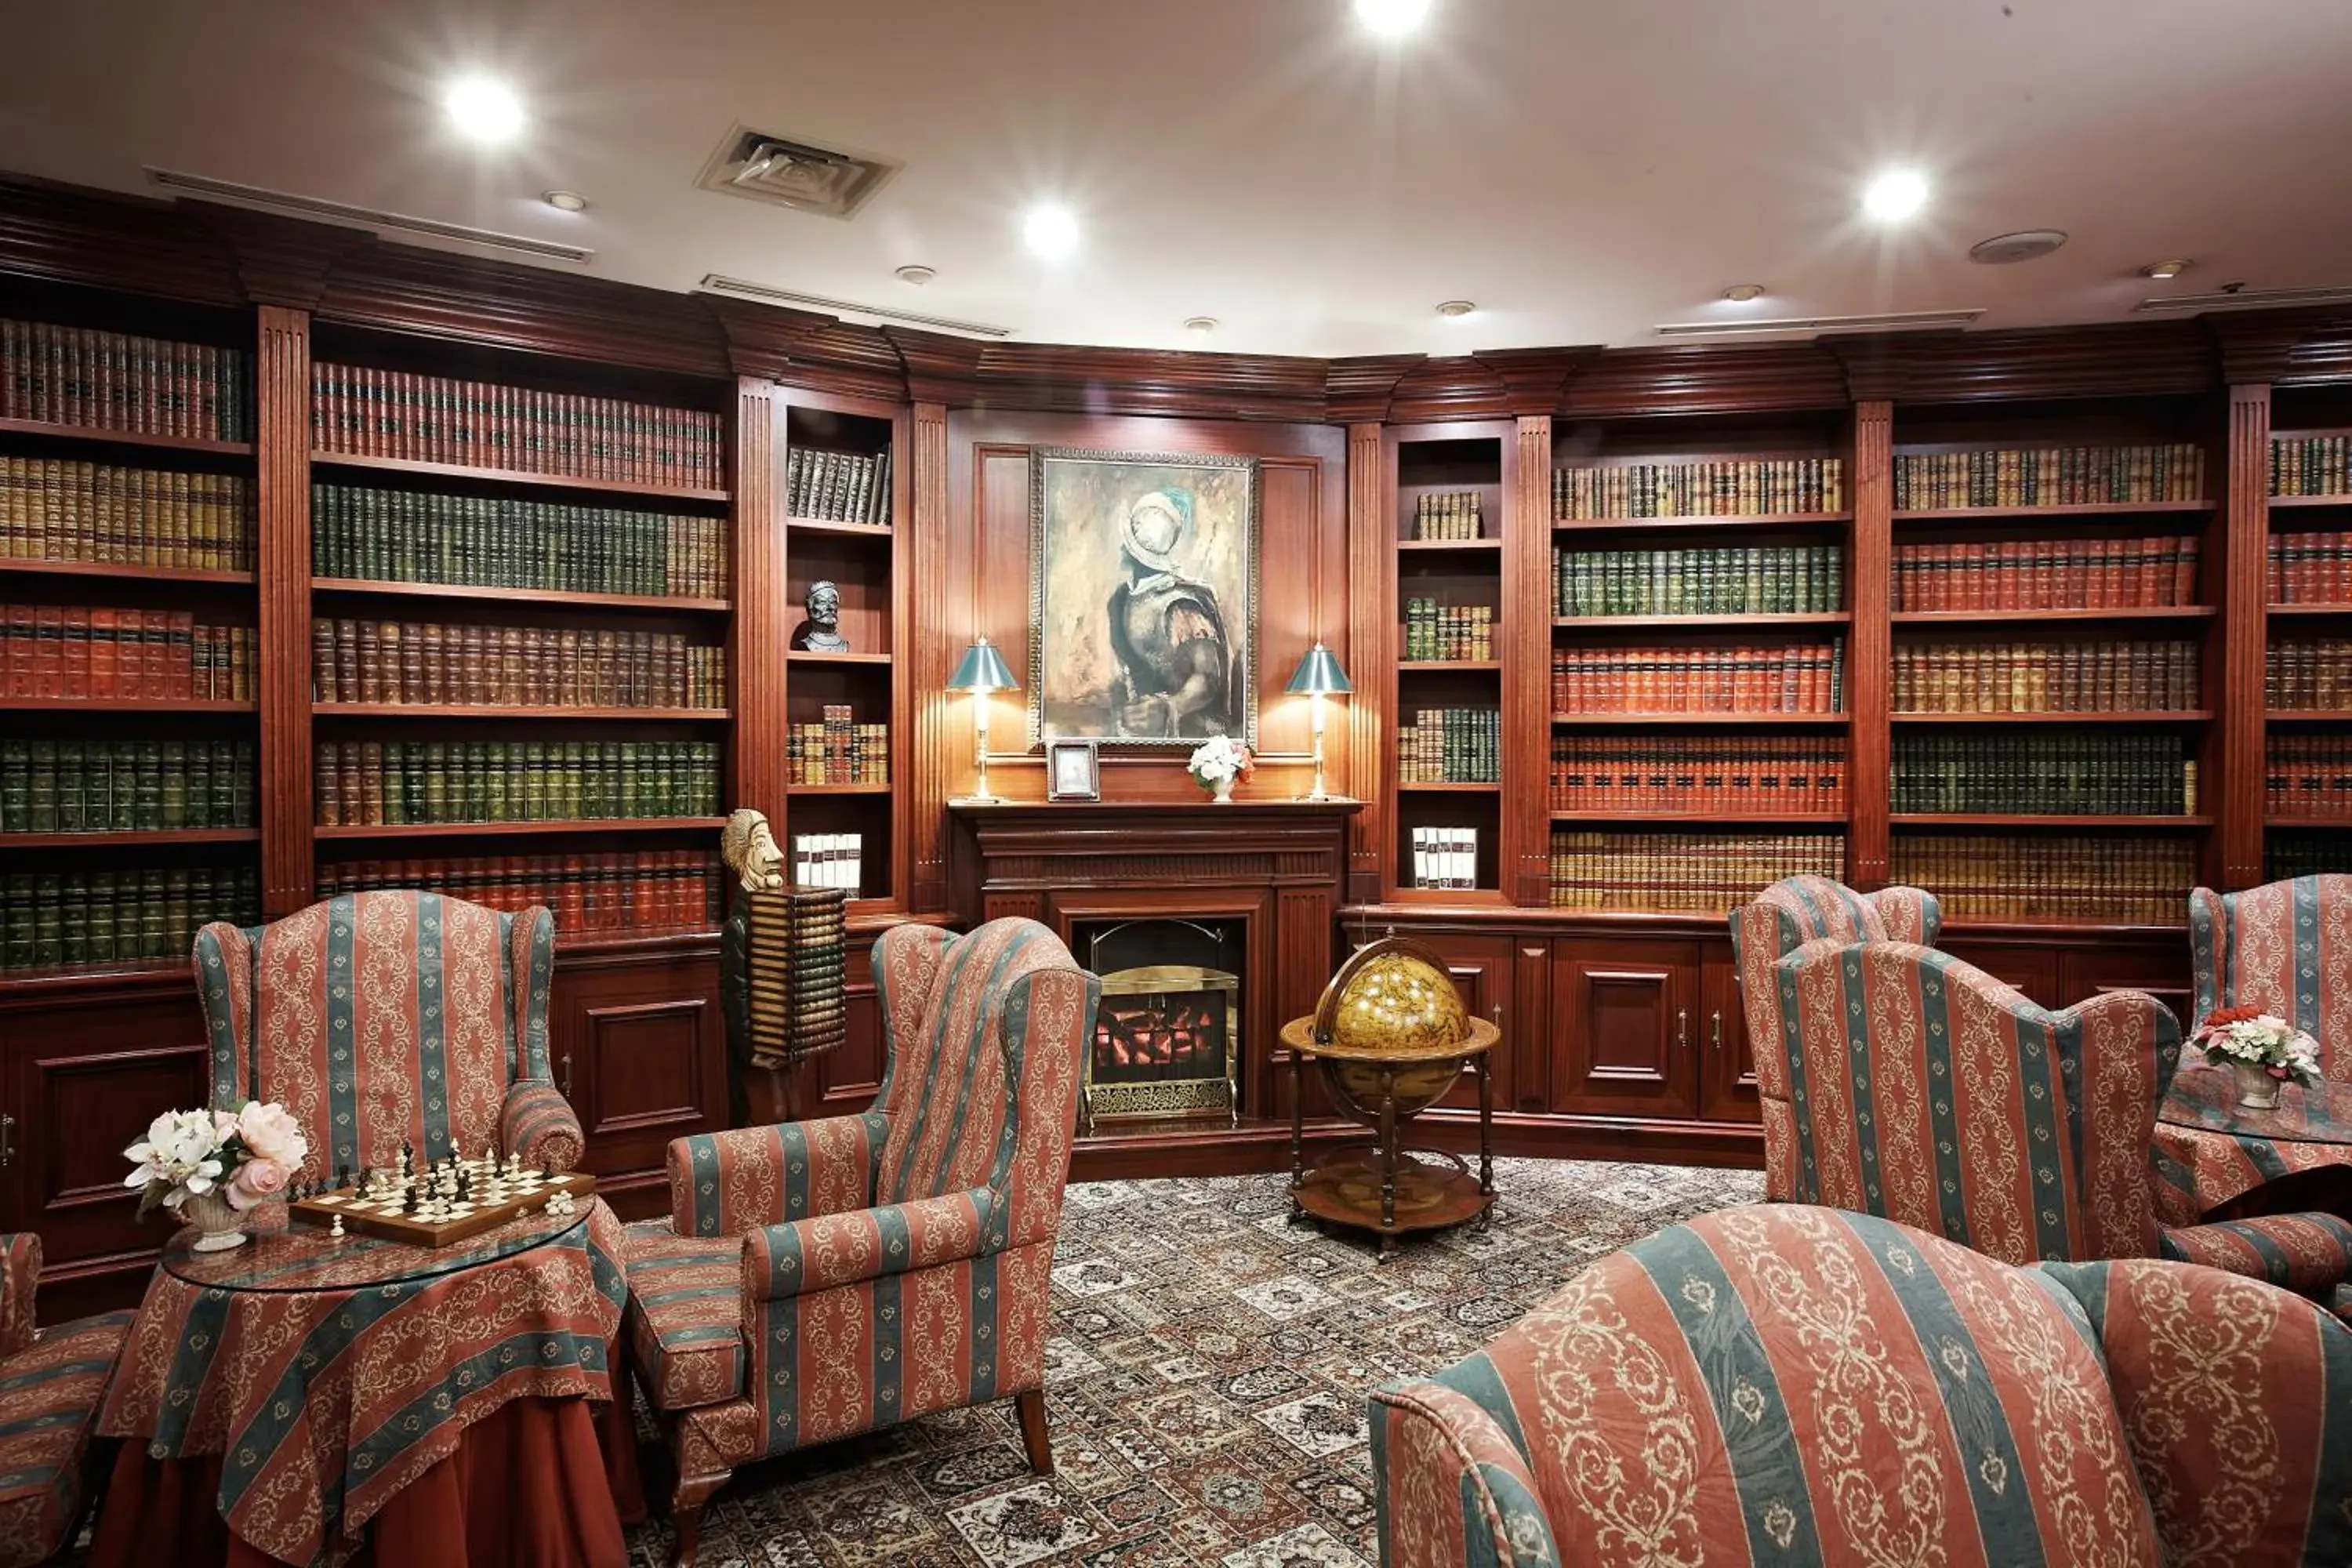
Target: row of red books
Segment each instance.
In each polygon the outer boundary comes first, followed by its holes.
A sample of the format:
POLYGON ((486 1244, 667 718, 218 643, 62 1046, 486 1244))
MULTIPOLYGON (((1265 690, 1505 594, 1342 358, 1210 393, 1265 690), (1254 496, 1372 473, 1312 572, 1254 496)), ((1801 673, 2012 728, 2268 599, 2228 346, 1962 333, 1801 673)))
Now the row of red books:
POLYGON ((1551 741, 1550 798, 1553 810, 1651 810, 1694 813, 1783 810, 1838 815, 1844 810, 1846 781, 1845 742, 1842 737, 1769 736, 1692 738, 1633 735, 1559 735, 1551 741))
POLYGON ((1796 835, 1574 831, 1555 828, 1550 837, 1549 904, 1560 909, 1632 909, 1713 913, 1727 912, 1753 899, 1757 889, 1793 875, 1843 876, 1844 840, 1837 834, 1796 835))
POLYGON ((2195 605, 2200 541, 2186 534, 2131 539, 1969 542, 1896 544, 1894 549, 1895 609, 1906 611, 2144 607, 2195 605))
POLYGON ((514 913, 536 904, 551 909, 560 933, 711 928, 720 920, 724 877, 717 858, 706 851, 680 849, 619 853, 355 860, 321 867, 318 885, 321 899, 369 889, 419 888, 514 913))
POLYGON ((76 700, 251 700, 257 659, 255 628, 244 626, 198 625, 190 612, 101 606, 0 605, 0 688, 11 698, 76 700))
POLYGON ((2272 643, 2266 654, 2266 703, 2273 709, 2336 710, 2352 708, 2352 639, 2331 637, 2272 643))
POLYGON ((1843 638, 1827 643, 1692 647, 1688 646, 1563 647, 1553 650, 1551 697, 1553 711, 1565 714, 1686 713, 1710 711, 1834 714, 1843 711, 1843 638))
POLYGON ((2352 736, 2338 734, 2273 734, 2268 741, 2265 773, 2266 811, 2282 816, 2336 818, 2352 822, 2352 736))
POLYGON ((2270 602, 2284 604, 2352 604, 2352 532, 2332 531, 2272 534, 2268 547, 2268 579, 2270 602))

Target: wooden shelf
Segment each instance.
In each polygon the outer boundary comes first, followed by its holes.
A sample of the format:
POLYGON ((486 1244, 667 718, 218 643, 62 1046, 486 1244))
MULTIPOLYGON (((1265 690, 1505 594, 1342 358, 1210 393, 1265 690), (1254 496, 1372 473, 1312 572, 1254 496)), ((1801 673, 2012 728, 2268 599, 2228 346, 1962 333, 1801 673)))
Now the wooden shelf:
POLYGON ((1840 526, 1852 522, 1852 510, 1830 512, 1794 512, 1720 516, 1677 516, 1670 517, 1554 520, 1551 526, 1556 532, 1598 531, 1673 529, 1706 530, 1774 529, 1804 526, 1840 526))
POLYGON ((1773 613, 1611 616, 1554 617, 1554 628, 1595 629, 1673 629, 1692 628, 1839 626, 1848 625, 1853 620, 1849 612, 1812 612, 1805 613, 1773 613))
POLYGON ((257 703, 252 700, 205 700, 60 698, 56 699, 0 697, 0 710, 65 712, 130 712, 165 715, 206 714, 250 714, 257 712, 257 703))
POLYGON ((1496 552, 1501 550, 1502 542, 1498 537, 1464 540, 1399 540, 1395 547, 1402 552, 1496 552))
POLYGON ((1748 824, 1833 826, 1843 827, 1848 820, 1845 815, 1795 810, 1782 811, 1689 811, 1624 809, 1569 809, 1550 811, 1549 819, 1556 824, 1605 824, 1689 826, 1738 825, 1748 824))
POLYGON ((2321 495, 2273 495, 2268 498, 2268 504, 2273 508, 2341 507, 2352 506, 2352 493, 2321 495))
POLYGON ((1401 660, 1395 666, 1399 673, 1462 672, 1500 671, 1502 665, 1500 660, 1401 660))
POLYGON ((2061 826, 2110 828, 2196 828, 2212 826, 2212 816, 2200 815, 1912 813, 1892 813, 1888 820, 1894 826, 2061 826))
POLYGON ((117 430, 19 418, 0 418, 0 435, 23 435, 91 444, 207 455, 251 457, 256 449, 251 441, 223 441, 205 438, 117 430))
POLYGON ((1391 890, 1389 902, 1418 906, 1442 906, 1455 905, 1483 908, 1507 908, 1507 901, 1500 891, 1492 888, 1450 889, 1427 889, 1402 885, 1391 890))
POLYGON ((786 786, 788 795, 821 796, 825 795, 887 795, 893 786, 887 782, 833 784, 793 784, 786 786))
POLYGON ((818 533, 826 535, 887 541, 896 537, 893 526, 847 522, 833 520, 793 517, 786 519, 786 526, 791 531, 818 533))
POLYGON ((383 595, 451 600, 480 600, 612 609, 649 610, 692 614, 724 614, 733 609, 731 600, 432 584, 366 579, 312 578, 314 593, 383 595))
POLYGON ((2302 723, 2323 724, 2352 722, 2352 710, 2281 710, 2273 709, 2267 711, 2267 720, 2273 723, 2302 723))
POLYGON ((2352 603, 2304 604, 2272 604, 2265 606, 2266 615, 2275 617, 2327 617, 2352 615, 2352 603))
POLYGON ((1846 724, 1849 715, 1839 713, 1717 711, 1713 712, 1583 713, 1556 711, 1550 716, 1553 724, 1625 726, 1696 726, 1737 725, 1841 727, 1846 724))
POLYGON ((2212 605, 2174 606, 2019 609, 1982 609, 1893 612, 1889 618, 1895 625, 1979 625, 1987 623, 2048 622, 2052 623, 2175 620, 2211 620, 2219 614, 2212 605))
POLYGON ((2314 830, 2352 832, 2352 816, 2334 817, 2283 816, 2265 816, 2264 826, 2269 829, 2308 831, 2314 830))
POLYGON ((2212 512, 2218 503, 2210 500, 2084 503, 2051 506, 1973 507, 1897 510, 1892 513, 1894 521, 1997 521, 2005 519, 2088 518, 2158 514, 2190 514, 2212 512))
POLYGON ((312 835, 320 840, 597 834, 690 830, 717 830, 726 824, 723 816, 645 818, 545 820, 517 822, 313 826, 312 835))
POLYGON ((646 482, 606 479, 500 468, 473 467, 415 459, 313 450, 309 460, 314 468, 362 470, 404 474, 445 479, 663 500, 724 503, 731 498, 729 490, 667 486, 646 482))
POLYGON ((1466 781, 1452 782, 1399 783, 1396 787, 1400 793, 1441 793, 1491 794, 1499 793, 1502 787, 1499 782, 1486 782, 1466 781))
POLYGON ((323 717, 437 718, 500 720, 727 721, 732 713, 727 709, 602 707, 489 706, 454 704, 319 702, 312 705, 313 714, 323 717))
POLYGON ((255 574, 249 571, 185 568, 124 563, 37 560, 9 558, 0 560, 0 575, 16 574, 205 584, 252 586, 256 581, 255 574))
POLYGON ((0 849, 16 849, 72 847, 137 847, 257 843, 261 835, 257 828, 183 828, 177 829, 29 833, 16 832, 0 834, 0 849))
POLYGON ((878 666, 889 666, 894 657, 887 653, 859 652, 830 652, 803 649, 789 650, 788 658, 793 663, 878 666))
POLYGON ((2049 723, 2148 724, 2198 722, 2211 720, 2212 714, 2207 710, 2167 710, 2116 711, 1970 712, 1947 713, 1897 711, 1888 715, 1891 724, 2023 724, 2049 723))

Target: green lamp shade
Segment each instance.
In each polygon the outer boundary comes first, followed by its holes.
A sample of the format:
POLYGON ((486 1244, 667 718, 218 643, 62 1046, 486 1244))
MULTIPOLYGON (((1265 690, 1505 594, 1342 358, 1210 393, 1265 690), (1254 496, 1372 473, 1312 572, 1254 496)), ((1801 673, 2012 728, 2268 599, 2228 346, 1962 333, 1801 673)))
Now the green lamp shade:
POLYGON ((1352 691, 1351 684, 1334 654, 1318 642, 1304 655, 1286 689, 1286 695, 1321 694, 1326 695, 1347 694, 1352 691))
POLYGON ((948 684, 948 689, 959 691, 984 691, 1018 689, 1017 683, 999 651, 982 637, 969 647, 948 684))

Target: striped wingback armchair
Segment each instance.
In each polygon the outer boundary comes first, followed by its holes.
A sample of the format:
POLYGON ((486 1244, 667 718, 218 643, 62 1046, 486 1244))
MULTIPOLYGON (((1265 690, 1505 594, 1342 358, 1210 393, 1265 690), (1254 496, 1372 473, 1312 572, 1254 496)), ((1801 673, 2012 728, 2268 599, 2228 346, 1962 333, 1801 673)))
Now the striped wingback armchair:
POLYGON ((91 1432, 134 1314, 126 1310, 89 1317, 37 1332, 34 1299, 43 1255, 38 1236, 25 1232, 0 1235, 0 1568, 25 1568, 68 1547, 87 1500, 91 1432))
POLYGON ((2306 1300, 2210 1268, 2156 1259, 2014 1267, 1883 1218, 1793 1205, 1728 1208, 1656 1233, 1597 1262, 1491 1343, 1433 1378, 1381 1390, 1370 1408, 1381 1557, 1387 1568, 1548 1568, 1671 1563, 1809 1565, 2226 1563, 2250 1568, 2352 1561, 2352 1332, 2306 1300))
POLYGON ((258 928, 210 923, 194 939, 195 974, 210 1037, 214 1104, 232 1109, 249 1099, 282 1101, 310 1139, 309 1176, 394 1163, 403 1142, 413 1144, 418 1160, 478 1155, 491 1142, 533 1163, 571 1170, 583 1153, 582 1127, 550 1074, 547 1027, 554 941, 552 915, 538 906, 515 915, 436 894, 393 889, 341 896, 258 928))
POLYGON ((876 942, 873 964, 890 1059, 868 1113, 679 1139, 667 1152, 673 1211, 668 1222, 631 1230, 627 1333, 637 1376, 662 1415, 677 1460, 673 1508, 680 1564, 694 1560, 701 1507, 737 1465, 941 1410, 1014 1397, 1033 1465, 1051 1472, 1043 1395, 1049 1273, 1071 1150, 1080 1058, 1093 1026, 1099 985, 1043 925, 1012 918, 957 937, 922 925, 896 928, 876 942))
POLYGON ((1781 1201, 1795 1195, 1793 1120, 1787 1084, 1769 1043, 1780 1039, 1780 996, 1772 971, 1781 957, 1810 941, 1903 941, 1933 947, 1940 936, 1940 909, 1933 895, 1914 887, 1890 887, 1864 895, 1824 876, 1799 875, 1774 883, 1729 917, 1736 970, 1740 977, 1744 1014, 1758 1079, 1766 1150, 1767 1197, 1781 1201))
POLYGON ((2352 1276, 2352 1224, 2327 1214, 2281 1215, 2226 1223, 2170 1226, 2158 1223, 2152 1145, 2158 1108, 2179 1061, 2181 1033, 2170 1010, 2145 993, 2116 990, 2055 1013, 1960 959, 1914 943, 1810 942, 1780 961, 1781 1059, 1794 1110, 1797 1201, 1889 1216, 2013 1263, 2157 1256, 2205 1263, 2322 1298, 2352 1276))

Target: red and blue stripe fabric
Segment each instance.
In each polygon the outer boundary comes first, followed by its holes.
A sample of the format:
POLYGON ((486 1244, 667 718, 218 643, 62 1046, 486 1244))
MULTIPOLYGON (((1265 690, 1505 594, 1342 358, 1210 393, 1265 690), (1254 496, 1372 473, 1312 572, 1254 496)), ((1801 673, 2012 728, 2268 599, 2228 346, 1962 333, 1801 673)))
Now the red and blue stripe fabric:
POLYGON ((480 1155, 491 1143, 562 1170, 577 1162, 583 1142, 576 1117, 548 1078, 547 1017, 553 954, 553 918, 541 907, 513 915, 432 893, 387 890, 341 896, 260 928, 209 924, 195 938, 194 968, 212 1048, 214 1104, 232 1110, 249 1099, 282 1101, 310 1140, 306 1178, 394 1163, 404 1142, 423 1160, 480 1155))
POLYGON ((116 1367, 132 1315, 126 1311, 92 1316, 36 1332, 33 1310, 42 1253, 37 1235, 22 1231, 0 1236, 0 1568, 24 1568, 65 1550, 85 1508, 89 1445, 100 1405, 116 1367))

